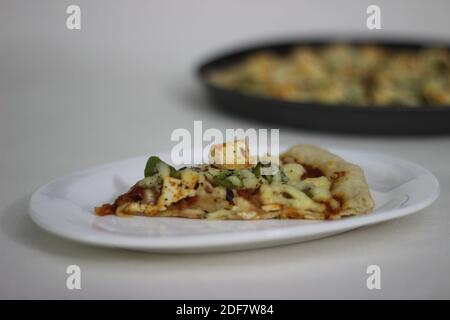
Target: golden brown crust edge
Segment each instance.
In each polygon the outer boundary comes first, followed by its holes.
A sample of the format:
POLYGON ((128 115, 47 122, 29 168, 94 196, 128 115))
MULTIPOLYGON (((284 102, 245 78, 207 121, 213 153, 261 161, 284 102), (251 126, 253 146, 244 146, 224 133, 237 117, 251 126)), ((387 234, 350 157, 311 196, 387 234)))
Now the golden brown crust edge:
POLYGON ((374 207, 374 203, 362 169, 358 166, 350 163, 330 152, 321 148, 312 145, 300 144, 292 147, 282 154, 280 158, 291 157, 301 164, 310 166, 318 169, 324 173, 332 182, 331 193, 333 197, 340 200, 342 205, 342 209, 335 218, 344 216, 357 215, 368 213, 372 211, 374 207))

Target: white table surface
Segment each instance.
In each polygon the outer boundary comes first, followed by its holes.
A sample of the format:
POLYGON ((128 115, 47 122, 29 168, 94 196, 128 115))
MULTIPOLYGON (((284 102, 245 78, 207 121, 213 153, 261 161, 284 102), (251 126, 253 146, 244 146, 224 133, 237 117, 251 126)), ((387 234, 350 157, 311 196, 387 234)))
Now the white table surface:
POLYGON ((229 46, 276 35, 298 35, 310 32, 365 33, 369 36, 397 33, 450 39, 450 3, 446 1, 376 1, 382 8, 382 30, 368 32, 365 28, 365 9, 372 1, 93 1, 0 1, 0 298, 256 298, 450 298, 450 196, 450 136, 418 137, 367 137, 311 132, 281 127, 281 144, 292 144, 302 142, 379 152, 410 159, 430 169, 440 180, 442 193, 436 203, 419 214, 317 241, 267 249, 230 253, 194 255, 165 255, 96 248, 64 240, 42 231, 28 217, 28 197, 39 186, 60 175, 106 162, 163 149, 170 141, 170 134, 174 128, 192 128, 194 120, 202 120, 205 128, 268 128, 270 124, 247 120, 212 110, 192 72, 195 64, 209 54, 229 46), (70 31, 65 28, 65 8, 74 2, 82 8, 82 31, 70 31), (82 271, 82 290, 66 290, 66 266, 78 264, 82 271), (366 289, 366 266, 378 264, 382 271, 382 290, 366 289))

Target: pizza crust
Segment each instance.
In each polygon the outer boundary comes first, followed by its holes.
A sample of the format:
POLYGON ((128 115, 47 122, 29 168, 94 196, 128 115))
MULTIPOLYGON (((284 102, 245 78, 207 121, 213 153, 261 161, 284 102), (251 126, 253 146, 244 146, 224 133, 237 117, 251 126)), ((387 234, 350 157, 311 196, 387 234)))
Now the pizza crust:
POLYGON ((303 165, 318 169, 332 182, 331 191, 333 198, 338 199, 341 203, 341 209, 331 218, 336 218, 353 215, 359 215, 371 212, 374 207, 374 202, 372 198, 363 172, 361 168, 324 149, 312 145, 300 144, 291 148, 280 156, 282 160, 288 157, 292 158, 297 162, 303 165))

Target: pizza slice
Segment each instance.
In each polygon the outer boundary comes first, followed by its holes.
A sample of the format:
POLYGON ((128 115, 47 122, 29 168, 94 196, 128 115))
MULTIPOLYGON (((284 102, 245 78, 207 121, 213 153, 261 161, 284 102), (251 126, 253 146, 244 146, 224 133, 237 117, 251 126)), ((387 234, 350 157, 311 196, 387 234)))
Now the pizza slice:
POLYGON ((338 219, 345 216, 365 214, 372 211, 374 203, 361 168, 344 160, 338 156, 318 147, 310 145, 297 145, 280 155, 277 166, 267 161, 251 163, 247 146, 225 143, 213 146, 210 152, 210 164, 176 169, 156 157, 150 157, 144 171, 145 177, 139 181, 126 193, 120 196, 111 204, 105 204, 94 209, 97 215, 168 217, 179 217, 199 219, 242 220, 277 219, 308 219, 317 220, 338 219), (269 166, 276 169, 270 174, 266 173, 269 166), (229 160, 219 163, 218 158, 229 160))

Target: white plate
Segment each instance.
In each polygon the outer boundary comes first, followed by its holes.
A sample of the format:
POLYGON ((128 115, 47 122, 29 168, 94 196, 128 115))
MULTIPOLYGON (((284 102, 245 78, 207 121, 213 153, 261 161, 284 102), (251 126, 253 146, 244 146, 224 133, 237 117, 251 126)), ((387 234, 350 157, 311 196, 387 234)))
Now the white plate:
MULTIPOLYGON (((337 149, 332 151, 347 160, 359 165, 363 168, 376 204, 374 213, 332 221, 278 220, 248 221, 211 221, 176 218, 156 218, 142 217, 120 218, 114 216, 98 217, 93 212, 94 207, 112 200, 118 195, 124 192, 142 176, 147 156, 128 159, 96 167, 59 178, 39 188, 32 196, 30 202, 30 216, 40 226, 50 232, 66 238, 94 245, 163 252, 204 252, 236 250, 265 247, 300 242, 324 237, 343 232, 363 226, 397 218, 416 212, 430 205, 439 196, 439 185, 437 180, 428 170, 411 162, 383 155, 337 149)), ((158 156, 169 162, 170 158, 167 152, 158 156)))

